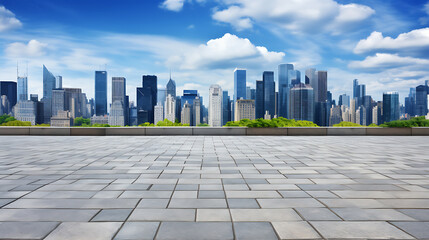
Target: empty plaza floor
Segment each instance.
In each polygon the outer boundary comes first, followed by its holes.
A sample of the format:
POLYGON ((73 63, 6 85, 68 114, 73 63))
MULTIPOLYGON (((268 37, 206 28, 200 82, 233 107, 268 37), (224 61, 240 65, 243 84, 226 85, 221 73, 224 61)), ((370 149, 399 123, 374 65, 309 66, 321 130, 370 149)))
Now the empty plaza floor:
POLYGON ((214 239, 429 239, 429 137, 372 137, 366 136, 320 137, 230 136, 214 137, 210 136, 98 137, 23 137, 2 136, 0 140, 0 239, 214 239))

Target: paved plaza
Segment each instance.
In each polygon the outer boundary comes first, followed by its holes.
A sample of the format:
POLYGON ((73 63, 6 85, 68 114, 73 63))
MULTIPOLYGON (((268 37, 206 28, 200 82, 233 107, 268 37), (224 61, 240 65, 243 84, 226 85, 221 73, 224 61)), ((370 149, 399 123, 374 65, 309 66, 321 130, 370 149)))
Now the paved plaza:
POLYGON ((227 136, 217 137, 204 136, 112 137, 23 137, 0 137, 0 239, 187 239, 348 239, 429 239, 429 137, 266 137, 227 136))

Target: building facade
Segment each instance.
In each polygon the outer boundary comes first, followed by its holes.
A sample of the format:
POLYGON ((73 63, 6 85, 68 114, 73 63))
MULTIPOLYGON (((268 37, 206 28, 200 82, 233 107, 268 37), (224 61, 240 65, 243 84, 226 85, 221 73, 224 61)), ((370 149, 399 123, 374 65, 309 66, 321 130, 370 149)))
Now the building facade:
POLYGON ((237 117, 236 121, 241 121, 239 120, 245 119, 254 120, 255 118, 255 100, 254 100, 241 99, 237 100, 235 108, 235 114, 237 117))
POLYGON ((211 85, 211 86, 209 90, 209 99, 208 120, 208 124, 213 127, 218 127, 222 126, 223 114, 223 106, 222 102, 223 98, 222 94, 223 94, 221 87, 218 85, 211 85))
POLYGON ((95 71, 95 115, 98 116, 102 116, 107 115, 107 72, 105 71, 95 71))

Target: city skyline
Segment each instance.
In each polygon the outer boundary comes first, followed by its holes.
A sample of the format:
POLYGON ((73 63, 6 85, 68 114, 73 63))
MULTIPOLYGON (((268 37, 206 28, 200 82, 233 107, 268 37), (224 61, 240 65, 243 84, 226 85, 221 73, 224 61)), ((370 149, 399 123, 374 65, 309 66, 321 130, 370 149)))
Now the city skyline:
MULTIPOLYGON (((0 57, 0 80, 16 80, 16 62, 20 62, 20 72, 25 72, 25 63, 28 62, 28 92, 42 94, 42 85, 40 63, 44 63, 52 72, 63 76, 64 87, 81 87, 90 99, 94 97, 93 71, 106 69, 110 77, 121 76, 126 78, 130 100, 136 101, 134 86, 138 86, 142 75, 157 75, 159 85, 165 85, 169 79, 170 69, 178 83, 178 93, 185 89, 198 89, 208 105, 209 86, 217 83, 223 90, 234 91, 230 71, 236 67, 247 69, 247 81, 252 88, 256 88, 256 80, 260 80, 262 71, 274 71, 277 82, 277 65, 281 63, 293 63, 303 76, 304 69, 313 68, 329 71, 329 89, 337 100, 342 93, 352 94, 348 83, 356 78, 368 86, 368 93, 376 100, 382 100, 382 92, 398 91, 402 105, 410 87, 419 85, 428 78, 427 65, 429 3, 425 1, 386 1, 381 4, 367 1, 351 2, 325 0, 316 2, 308 0, 292 4, 282 4, 278 0, 254 10, 264 1, 184 1, 176 0, 143 2, 132 1, 128 6, 110 1, 103 2, 103 9, 98 8, 98 3, 70 4, 65 1, 25 1, 13 1, 5 0, 0 11, 1 25, 0 48, 4 49, 0 57), (263 18, 259 13, 269 13, 269 9, 278 9, 282 21, 268 14, 263 18), (116 9, 125 13, 121 19, 109 17, 116 9), (233 3, 243 10, 241 15, 230 10, 233 3), (311 28, 314 23, 320 24, 319 29, 311 28), (308 15, 312 10, 316 10, 317 16, 308 15), (40 14, 40 8, 52 14, 40 14), (356 14, 343 15, 350 9, 356 14)), ((111 90, 109 85, 108 94, 110 99, 111 90)))

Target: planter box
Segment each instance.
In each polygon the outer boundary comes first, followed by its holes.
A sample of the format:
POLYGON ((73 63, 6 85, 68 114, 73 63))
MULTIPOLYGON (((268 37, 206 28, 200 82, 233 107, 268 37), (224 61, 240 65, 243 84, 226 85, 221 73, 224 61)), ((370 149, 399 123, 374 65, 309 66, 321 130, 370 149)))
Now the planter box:
POLYGON ((411 136, 412 134, 412 128, 381 128, 375 127, 377 128, 366 128, 366 135, 373 136, 411 136))
POLYGON ((146 135, 146 128, 138 127, 109 127, 111 128, 106 128, 106 136, 142 136, 146 135))
POLYGON ((49 136, 70 136, 70 128, 65 128, 47 127, 31 127, 29 133, 29 135, 49 136))
POLYGON ((323 127, 316 127, 312 128, 302 127, 294 127, 292 128, 288 128, 288 135, 291 136, 326 136, 327 134, 327 128, 323 127))
POLYGON ((30 127, 0 127, 0 135, 29 135, 30 133, 30 127))
POLYGON ((161 135, 192 135, 192 128, 190 127, 147 127, 146 130, 146 135, 150 135, 154 136, 161 135))
POLYGON ((412 135, 415 136, 429 136, 429 127, 420 127, 416 128, 412 128, 412 135))
POLYGON ((216 128, 208 127, 195 127, 193 128, 192 129, 192 135, 203 135, 208 136, 213 135, 211 136, 222 135, 246 135, 246 130, 248 130, 244 127, 228 128, 230 127, 214 127, 216 128))
POLYGON ((281 136, 287 136, 288 134, 288 128, 248 128, 247 131, 247 135, 260 136, 276 136, 274 135, 281 136))
POLYGON ((106 128, 92 128, 88 127, 76 128, 72 127, 71 129, 70 127, 70 135, 73 136, 105 136, 106 134, 106 128))
POLYGON ((327 135, 330 136, 359 136, 366 135, 366 128, 364 127, 348 128, 350 127, 331 127, 327 128, 327 135))

